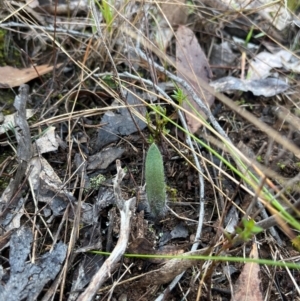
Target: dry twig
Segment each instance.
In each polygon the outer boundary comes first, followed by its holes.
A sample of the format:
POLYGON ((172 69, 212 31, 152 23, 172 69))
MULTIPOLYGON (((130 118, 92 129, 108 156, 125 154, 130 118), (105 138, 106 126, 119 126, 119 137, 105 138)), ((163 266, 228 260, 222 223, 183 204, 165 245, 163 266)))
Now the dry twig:
POLYGON ((136 200, 135 197, 125 201, 122 197, 121 189, 120 184, 125 174, 123 169, 121 167, 121 163, 118 159, 116 162, 117 171, 117 175, 114 181, 114 192, 116 200, 116 204, 120 212, 121 222, 119 239, 114 249, 110 255, 104 263, 100 269, 94 276, 86 290, 79 296, 78 301, 88 301, 93 300, 93 298, 101 286, 107 279, 115 269, 119 261, 123 255, 126 249, 129 237, 130 229, 130 220, 135 203, 136 200))

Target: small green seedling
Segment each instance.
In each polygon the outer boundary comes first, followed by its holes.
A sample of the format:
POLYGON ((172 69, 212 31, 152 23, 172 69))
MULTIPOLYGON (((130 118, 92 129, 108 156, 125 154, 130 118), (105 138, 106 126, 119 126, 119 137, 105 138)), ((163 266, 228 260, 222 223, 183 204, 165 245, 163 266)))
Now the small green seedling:
POLYGON ((183 102, 187 100, 187 96, 183 90, 177 85, 175 83, 176 90, 173 90, 173 92, 172 97, 178 102, 181 107, 183 103, 183 102))
POLYGON ((259 163, 263 163, 263 159, 261 155, 258 155, 256 159, 259 163))
POLYGON ((166 189, 164 173, 163 159, 161 154, 158 148, 154 142, 148 150, 146 158, 145 171, 146 189, 146 193, 151 213, 156 220, 163 216, 165 212, 166 208, 166 189))
POLYGON ((166 116, 167 112, 166 108, 162 108, 164 107, 158 105, 154 105, 153 107, 152 105, 152 111, 148 113, 146 113, 146 119, 150 132, 152 133, 151 142, 159 140, 161 135, 165 135, 170 131, 166 128, 167 122, 168 124, 168 119, 166 116), (154 129, 151 127, 152 121, 150 116, 155 115, 155 124, 156 128, 154 129))
POLYGON ((253 36, 254 27, 252 26, 250 30, 247 35, 244 45, 245 45, 246 48, 247 46, 248 45, 250 41, 253 36))
POLYGON ((277 165, 281 170, 284 170, 286 166, 284 163, 280 162, 278 162, 277 165))
POLYGON ((260 227, 255 225, 255 221, 252 219, 248 220, 244 218, 243 220, 242 218, 243 227, 239 228, 236 229, 236 233, 240 235, 238 236, 245 241, 245 242, 249 240, 252 236, 257 234, 263 231, 264 230, 260 227))

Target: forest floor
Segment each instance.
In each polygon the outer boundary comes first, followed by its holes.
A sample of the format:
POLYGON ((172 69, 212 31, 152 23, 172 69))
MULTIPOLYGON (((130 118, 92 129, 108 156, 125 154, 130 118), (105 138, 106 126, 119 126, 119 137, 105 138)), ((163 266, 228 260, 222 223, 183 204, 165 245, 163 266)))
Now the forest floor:
MULTIPOLYGON (((148 300, 300 300, 299 252, 300 248, 300 179, 299 26, 298 7, 281 3, 252 1, 248 4, 222 1, 169 1, 165 2, 101 1, 12 1, 4 0, 0 6, 0 200, 0 301, 5 300, 148 300), (155 142, 163 159, 163 181, 158 174, 148 180, 145 164, 149 148, 155 142), (159 187, 165 182, 165 197, 161 205, 159 198, 149 199, 150 186, 159 187)), ((155 159, 152 166, 159 168, 159 159, 155 159)))

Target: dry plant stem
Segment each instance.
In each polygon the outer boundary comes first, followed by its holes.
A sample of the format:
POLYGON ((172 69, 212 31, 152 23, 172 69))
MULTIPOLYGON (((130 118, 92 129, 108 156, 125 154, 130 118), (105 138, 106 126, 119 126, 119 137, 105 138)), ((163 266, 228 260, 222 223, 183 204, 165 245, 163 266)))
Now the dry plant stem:
POLYGON ((122 90, 122 86, 120 80, 118 76, 118 72, 116 66, 112 57, 110 51, 105 42, 104 36, 103 36, 100 24, 101 24, 100 20, 99 19, 99 14, 96 8, 95 1, 90 1, 91 9, 94 20, 97 30, 97 32, 100 38, 101 39, 108 56, 113 68, 113 73, 114 73, 119 85, 119 91, 123 99, 125 98, 125 96, 122 90))
POLYGON ((75 242, 77 241, 79 233, 80 226, 81 212, 81 205, 83 201, 82 199, 83 193, 83 187, 85 187, 84 169, 82 169, 81 181, 80 185, 81 189, 80 188, 78 200, 75 213, 73 226, 72 228, 70 240, 68 246, 68 250, 65 262, 64 267, 62 278, 60 293, 60 300, 64 300, 64 291, 67 274, 70 262, 71 263, 72 263, 76 255, 73 251, 74 250, 75 242))
MULTIPOLYGON (((28 28, 37 30, 41 30, 43 33, 44 31, 51 32, 62 33, 67 35, 74 36, 82 37, 87 38, 92 38, 93 36, 92 34, 86 33, 81 32, 73 30, 61 28, 57 28, 56 26, 56 30, 53 26, 41 26, 37 25, 20 23, 16 22, 12 22, 2 23, 2 25, 0 20, 0 28, 11 28, 15 27, 20 28, 28 28)), ((38 33, 36 34, 40 34, 42 33, 38 33)))
MULTIPOLYGON (((291 273, 290 269, 286 267, 285 268, 290 278, 294 285, 294 286, 296 289, 298 293, 299 296, 300 294, 300 290, 299 283, 291 273)), ((279 256, 282 262, 283 261, 284 263, 285 259, 285 257, 284 259, 280 252, 279 251, 279 256)))
POLYGON ((96 274, 95 274, 90 283, 86 289, 79 297, 76 301, 91 301, 94 297, 101 286, 111 275, 124 253, 126 249, 130 232, 130 220, 135 203, 136 199, 132 198, 126 201, 122 197, 121 189, 120 184, 125 174, 122 168, 119 159, 116 162, 117 169, 117 173, 116 177, 114 181, 114 192, 116 200, 116 204, 120 212, 121 221, 119 238, 115 248, 96 274))

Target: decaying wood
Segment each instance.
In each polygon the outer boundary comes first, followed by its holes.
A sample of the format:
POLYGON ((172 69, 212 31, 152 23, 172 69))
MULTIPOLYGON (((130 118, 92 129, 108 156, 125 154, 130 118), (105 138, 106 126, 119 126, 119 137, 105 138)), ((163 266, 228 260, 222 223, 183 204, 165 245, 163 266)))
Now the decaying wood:
POLYGON ((116 201, 117 206, 120 212, 121 225, 120 226, 120 233, 119 239, 114 249, 111 254, 101 267, 100 269, 94 276, 86 290, 80 295, 77 301, 86 301, 93 300, 93 298, 101 286, 111 275, 126 250, 129 237, 130 229, 130 220, 135 203, 135 198, 132 198, 126 201, 122 198, 120 184, 125 174, 122 168, 119 159, 116 162, 117 169, 117 173, 116 177, 114 181, 114 190, 116 201))

